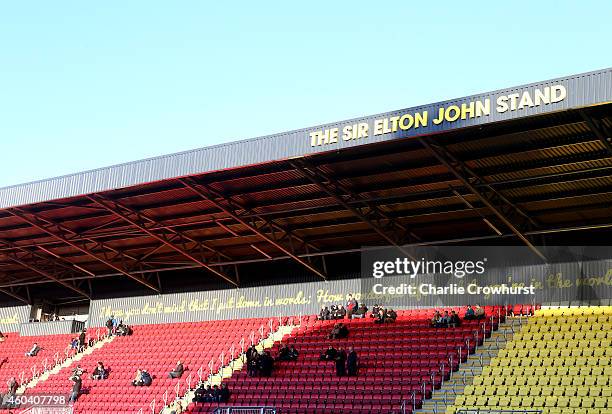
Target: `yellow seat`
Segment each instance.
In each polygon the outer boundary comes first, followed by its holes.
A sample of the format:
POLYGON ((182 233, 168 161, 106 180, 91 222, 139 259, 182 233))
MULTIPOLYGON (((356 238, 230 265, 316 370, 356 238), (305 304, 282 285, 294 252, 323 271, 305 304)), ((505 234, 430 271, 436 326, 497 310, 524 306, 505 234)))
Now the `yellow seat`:
POLYGON ((577 387, 575 386, 571 386, 571 385, 569 386, 565 386, 565 396, 570 397, 575 397, 577 392, 577 387))
POLYGON ((582 356, 583 348, 574 348, 570 350, 570 353, 572 357, 578 357, 582 356))
POLYGON ((542 388, 541 386, 541 391, 540 395, 547 397, 552 396, 553 392, 553 388, 549 386, 543 386, 542 388))
POLYGON ((554 395, 558 397, 563 396, 565 392, 565 388, 563 387, 558 386, 553 388, 553 395, 554 395))
POLYGON ((472 394, 465 394, 468 395, 480 396, 484 395, 484 392, 486 388, 490 388, 491 387, 479 386, 475 386, 473 390, 472 394))
POLYGON ((608 377, 603 375, 603 373, 595 374, 594 372, 593 375, 596 375, 596 384, 599 386, 604 387, 608 385, 608 381, 609 381, 608 377))
POLYGON ((596 378, 591 376, 584 376, 584 385, 588 387, 590 387, 595 386, 596 382, 596 378))
POLYGON ((534 403, 534 397, 528 396, 521 398, 520 405, 522 407, 532 407, 534 403))
POLYGON ((541 360, 542 364, 540 364, 544 367, 549 367, 553 365, 553 359, 551 358, 542 358, 541 360))
POLYGON ((522 397, 512 397, 508 403, 509 404, 502 405, 501 397, 500 399, 499 406, 502 407, 506 408, 510 406, 516 406, 520 407, 521 403, 523 399, 522 397))
POLYGON ((527 386, 532 387, 536 387, 538 383, 538 377, 534 376, 527 378, 527 386))
POLYGON ((543 397, 534 397, 532 406, 535 407, 544 407, 545 403, 545 398, 543 397))
POLYGON ((527 377, 525 376, 515 377, 515 385, 524 388, 526 385, 527 377))
POLYGON ((506 396, 500 396, 499 399, 499 406, 505 407, 509 405, 510 403, 510 397, 506 396))
POLYGON ((610 365, 611 358, 607 356, 603 357, 599 357, 598 360, 598 365, 601 366, 608 368, 610 365))
POLYGON ((465 405, 466 396, 462 395, 458 395, 455 400, 455 405, 457 406, 461 406, 465 405))
POLYGON ((598 398, 594 398, 594 402, 593 407, 602 409, 605 408, 610 408, 612 412, 612 407, 607 407, 607 398, 603 397, 596 397, 598 398))
POLYGON ((597 386, 591 386, 590 388, 589 386, 589 391, 588 396, 591 397, 600 397, 602 391, 601 387, 597 386))
POLYGON ((549 385, 549 377, 546 376, 544 372, 541 376, 538 376, 538 386, 545 386, 549 385))
POLYGON ((573 381, 573 377, 569 376, 566 375, 561 378, 561 385, 564 386, 571 386, 573 381))
POLYGON ((589 388, 587 387, 582 386, 578 386, 577 391, 577 397, 583 397, 587 396, 589 392, 589 388))
POLYGON ((476 400, 477 397, 473 396, 465 396, 465 401, 464 405, 469 406, 475 406, 476 400))
POLYGON ((572 385, 580 387, 584 385, 584 378, 579 376, 575 376, 573 377, 572 378, 572 385))
POLYGON ((545 406, 548 407, 555 407, 557 404, 557 397, 555 396, 546 396, 545 401, 545 406))
MULTIPOLYGON (((568 406, 575 409, 576 408, 580 407, 581 403, 581 400, 578 398, 571 398, 568 406)), ((575 413, 575 410, 574 411, 575 413)))
POLYGON ((489 398, 488 397, 487 406, 492 407, 494 407, 498 406, 499 402, 499 397, 497 396, 491 396, 489 398))
POLYGON ((515 386, 509 386, 504 389, 498 389, 497 395, 500 395, 500 390, 501 392, 505 391, 505 394, 508 396, 517 396, 519 391, 519 387, 515 386))
POLYGON ((566 396, 562 396, 564 397, 557 397, 557 407, 561 407, 563 408, 568 407, 570 398, 566 396))
POLYGON ((584 408, 589 408, 593 407, 594 403, 594 398, 590 397, 584 397, 582 398, 581 407, 584 408))
POLYGON ((522 397, 528 396, 530 393, 530 387, 524 386, 520 387, 519 387, 518 391, 518 395, 522 397))
POLYGON ((475 387, 471 385, 467 385, 464 389, 463 393, 466 395, 474 395, 475 387))
POLYGON ((480 407, 487 406, 488 398, 489 397, 484 396, 481 396, 477 397, 475 405, 480 407))
MULTIPOLYGON (((529 389, 529 396, 540 396, 541 394, 541 390, 542 388, 538 386, 530 386, 529 389)), ((536 380, 537 382, 537 377, 536 380)))

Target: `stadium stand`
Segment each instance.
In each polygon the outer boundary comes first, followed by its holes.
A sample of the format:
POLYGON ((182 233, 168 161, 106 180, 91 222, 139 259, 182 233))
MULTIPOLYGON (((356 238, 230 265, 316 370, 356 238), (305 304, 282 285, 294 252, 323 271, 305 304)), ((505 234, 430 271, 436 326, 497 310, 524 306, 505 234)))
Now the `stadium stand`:
MULTIPOLYGON (((399 311, 397 322, 380 325, 374 324, 371 318, 344 320, 350 331, 348 338, 331 340, 326 337, 336 321, 319 321, 313 316, 305 318, 294 337, 285 338, 285 343, 296 346, 301 355, 296 362, 278 362, 273 377, 249 377, 244 369, 226 381, 233 395, 227 406, 274 406, 282 413, 378 413, 399 412, 403 402, 405 411, 409 413, 421 406, 423 399, 431 397, 433 388, 439 389, 443 381, 449 378, 450 365, 455 372, 459 365, 458 357, 460 352, 464 362, 469 352, 466 345, 471 339, 470 352, 475 352, 475 331, 482 343, 482 321, 464 321, 460 328, 430 328, 432 309, 417 310, 399 311), (359 376, 337 378, 333 363, 319 360, 319 356, 330 344, 337 348, 354 347, 359 357, 359 376)), ((189 405, 189 411, 195 413, 209 413, 217 404, 198 403, 189 405)), ((498 315, 498 308, 486 307, 487 316, 498 315)), ((451 308, 463 316, 466 308, 451 308)), ((486 336, 491 334, 491 326, 485 323, 486 336)), ((497 319, 494 319, 493 329, 497 329, 497 319)))
MULTIPOLYGON (((201 374, 205 380, 209 372, 209 362, 214 361, 213 372, 217 371, 221 365, 220 355, 224 353, 229 358, 232 344, 239 354, 241 347, 241 340, 248 339, 253 331, 259 337, 261 328, 266 336, 269 331, 269 319, 244 319, 240 320, 214 321, 157 325, 133 326, 133 335, 117 337, 107 345, 67 367, 36 386, 31 392, 58 394, 68 394, 71 387, 70 374, 77 364, 88 371, 83 376, 83 393, 74 406, 74 413, 100 414, 105 413, 119 414, 124 413, 135 414, 140 408, 146 408, 145 412, 150 412, 149 404, 155 399, 158 409, 163 406, 164 395, 168 390, 167 399, 173 401, 177 391, 181 395, 187 391, 189 377, 195 386, 201 374), (147 369, 153 377, 152 386, 132 387, 131 382, 137 369, 147 369), (98 361, 102 361, 110 371, 108 380, 94 380, 90 378, 91 371, 98 361), (171 379, 168 375, 179 359, 183 362, 186 370, 181 379, 171 379)), ((273 320, 273 330, 278 326, 278 320, 273 320)))
POLYGON ((447 408, 447 414, 453 414, 465 409, 534 410, 552 414, 578 413, 589 414, 612 414, 612 367, 610 363, 612 356, 612 307, 589 307, 585 308, 543 309, 536 312, 498 355, 474 380, 474 384, 466 387, 463 394, 457 397, 453 406, 447 408))
POLYGON ((74 335, 23 336, 21 336, 17 333, 7 333, 5 336, 5 341, 0 344, 1 351, 0 372, 0 381, 4 384, 12 377, 16 378, 20 385, 27 383, 40 374, 60 362, 65 358, 65 350, 71 339, 74 335), (36 356, 27 356, 24 354, 31 349, 35 342, 41 348, 36 356))

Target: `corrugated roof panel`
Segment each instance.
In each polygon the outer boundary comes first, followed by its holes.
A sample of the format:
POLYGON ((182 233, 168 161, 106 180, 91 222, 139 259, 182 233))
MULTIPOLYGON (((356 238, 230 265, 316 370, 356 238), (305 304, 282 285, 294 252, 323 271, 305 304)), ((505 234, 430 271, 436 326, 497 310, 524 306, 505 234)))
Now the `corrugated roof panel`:
POLYGON ((330 151, 336 151, 361 145, 450 131, 502 121, 517 120, 532 116, 603 103, 612 101, 612 68, 581 74, 432 104, 307 128, 299 130, 199 149, 50 179, 0 189, 0 208, 32 204, 42 201, 60 199, 132 186, 179 177, 208 173, 330 151), (360 140, 340 140, 334 145, 312 147, 309 135, 311 131, 335 127, 341 129, 346 123, 367 122, 373 130, 374 120, 427 110, 433 113, 441 106, 458 105, 480 99, 492 99, 503 94, 518 93, 561 83, 569 91, 566 99, 556 103, 503 112, 493 111, 487 116, 437 124, 432 123, 420 128, 373 136, 360 140))

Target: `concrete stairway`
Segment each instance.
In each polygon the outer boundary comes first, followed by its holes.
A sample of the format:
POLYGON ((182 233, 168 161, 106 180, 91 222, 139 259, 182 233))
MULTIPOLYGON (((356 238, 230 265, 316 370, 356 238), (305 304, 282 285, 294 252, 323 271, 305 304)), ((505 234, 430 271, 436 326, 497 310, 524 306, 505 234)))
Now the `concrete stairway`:
POLYGON ((486 339, 483 345, 477 348, 475 354, 469 355, 468 360, 461 365, 458 371, 452 373, 450 380, 444 382, 440 390, 434 390, 432 398, 424 402, 422 409, 416 410, 415 413, 432 414, 446 413, 446 407, 453 404, 456 396, 462 394, 466 385, 471 385, 475 376, 479 375, 482 371, 483 367, 489 365, 491 359, 498 355, 499 350, 505 348, 506 343, 512 339, 513 333, 519 331, 521 321, 516 318, 507 318, 505 323, 499 324, 499 329, 493 332, 490 338, 486 339))
POLYGON ((50 376, 58 374, 62 369, 70 366, 74 363, 80 361, 83 357, 92 353, 114 340, 115 336, 110 337, 103 337, 94 344, 83 351, 65 359, 60 363, 43 372, 38 376, 26 383, 21 385, 17 391, 17 394, 23 394, 28 389, 33 388, 38 384, 47 380, 50 376))

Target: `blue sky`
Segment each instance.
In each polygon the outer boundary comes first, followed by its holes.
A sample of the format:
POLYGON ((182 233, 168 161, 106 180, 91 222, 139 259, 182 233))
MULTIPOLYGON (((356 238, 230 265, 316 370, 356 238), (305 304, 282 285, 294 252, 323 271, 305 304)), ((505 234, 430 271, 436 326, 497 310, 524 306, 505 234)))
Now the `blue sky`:
POLYGON ((612 66, 610 50, 612 1, 416 2, 220 2, 186 1, 170 2, 133 0, 128 2, 1 2, 0 7, 0 187, 154 156, 432 102, 612 66))

